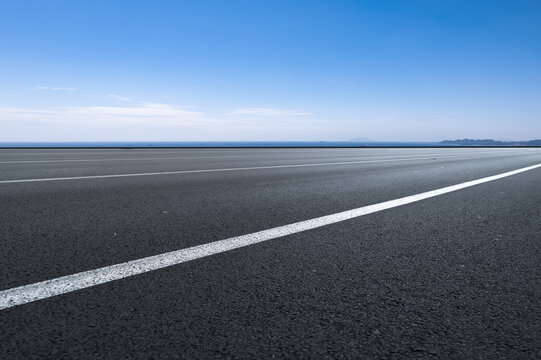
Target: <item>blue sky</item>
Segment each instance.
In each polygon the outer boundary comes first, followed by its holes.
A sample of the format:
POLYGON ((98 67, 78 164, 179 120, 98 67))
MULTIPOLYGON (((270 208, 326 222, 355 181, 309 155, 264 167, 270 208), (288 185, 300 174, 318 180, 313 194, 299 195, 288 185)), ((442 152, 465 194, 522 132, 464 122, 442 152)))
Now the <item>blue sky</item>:
POLYGON ((424 1, 269 1, 45 1, 3 0, 0 5, 0 141, 138 141, 269 140, 347 140, 360 137, 383 141, 434 141, 466 137, 517 140, 541 138, 541 1, 510 1, 424 1))

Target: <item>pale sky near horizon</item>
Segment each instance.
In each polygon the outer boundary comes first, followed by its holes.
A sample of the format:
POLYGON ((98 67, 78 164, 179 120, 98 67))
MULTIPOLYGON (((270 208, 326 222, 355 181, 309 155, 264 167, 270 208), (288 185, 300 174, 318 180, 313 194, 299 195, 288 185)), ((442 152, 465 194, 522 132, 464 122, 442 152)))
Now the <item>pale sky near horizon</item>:
POLYGON ((456 0, 288 1, 49 1, 5 0, 0 6, 0 141, 342 141, 360 137, 380 141, 436 141, 460 138, 492 138, 502 140, 527 140, 541 137, 541 1, 456 0))

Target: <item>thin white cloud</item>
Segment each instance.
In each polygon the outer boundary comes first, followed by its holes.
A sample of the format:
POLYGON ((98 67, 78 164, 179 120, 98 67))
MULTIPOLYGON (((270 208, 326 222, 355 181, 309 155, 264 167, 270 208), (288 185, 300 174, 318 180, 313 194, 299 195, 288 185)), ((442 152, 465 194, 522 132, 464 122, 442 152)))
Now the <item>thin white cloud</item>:
POLYGON ((99 106, 77 107, 71 107, 63 109, 68 113, 78 115, 109 116, 136 118, 148 117, 163 118, 186 118, 199 117, 203 115, 203 113, 194 111, 188 111, 173 105, 157 103, 144 103, 139 105, 122 107, 99 106))
POLYGON ((310 113, 304 112, 300 112, 295 110, 283 109, 269 108, 257 107, 252 108, 238 108, 231 111, 228 115, 247 115, 270 116, 302 116, 311 115, 310 113))
POLYGON ((195 111, 189 111, 170 104, 150 103, 143 103, 133 106, 116 107, 114 106, 97 106, 69 107, 50 109, 33 109, 6 107, 0 107, 0 121, 10 121, 14 120, 47 123, 82 123, 90 125, 99 123, 122 124, 138 123, 161 124, 184 124, 205 120, 204 113, 195 111))
POLYGON ((276 140, 305 140, 339 138, 334 134, 329 134, 330 124, 323 119, 314 119, 309 116, 233 116, 222 113, 221 115, 198 111, 190 107, 148 102, 135 104, 127 103, 116 106, 83 106, 26 108, 18 107, 0 106, 0 141, 113 141, 128 140, 132 141, 161 140, 191 141, 276 140))
POLYGON ((114 94, 108 94, 108 97, 112 98, 119 101, 123 101, 127 102, 132 101, 132 99, 128 97, 118 95, 114 94))
POLYGON ((41 86, 39 85, 32 88, 39 90, 45 90, 62 91, 75 91, 76 89, 77 88, 69 87, 51 87, 41 86))

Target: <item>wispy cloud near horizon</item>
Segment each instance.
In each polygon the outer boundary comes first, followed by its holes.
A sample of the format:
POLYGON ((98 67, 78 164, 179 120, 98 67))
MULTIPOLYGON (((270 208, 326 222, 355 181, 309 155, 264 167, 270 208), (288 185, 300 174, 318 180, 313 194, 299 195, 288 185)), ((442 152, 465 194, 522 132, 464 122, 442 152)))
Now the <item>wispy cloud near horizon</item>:
MULTIPOLYGON (((322 134, 326 132, 327 125, 316 120, 303 117, 288 116, 251 119, 240 119, 223 112, 219 113, 196 111, 189 107, 162 103, 142 102, 135 104, 127 104, 123 106, 111 106, 101 105, 40 108, 29 108, 0 106, 0 125, 5 131, 0 134, 0 141, 58 141, 63 139, 71 141, 115 141, 119 140, 142 141, 152 140, 199 141, 225 140, 232 141, 289 139, 309 127, 322 134)), ((263 111, 265 115, 274 114, 284 115, 299 114, 306 114, 293 111, 273 111, 263 111)), ((239 114, 253 114, 253 111, 240 111, 239 114)))
POLYGON ((74 91, 78 89, 71 87, 50 87, 38 85, 36 86, 34 86, 33 89, 40 90, 45 90, 62 91, 74 91))
POLYGON ((114 94, 108 94, 108 98, 109 97, 116 100, 121 101, 127 102, 132 101, 132 99, 128 97, 123 96, 114 94))
POLYGON ((189 122, 200 121, 204 118, 204 113, 195 111, 189 111, 174 105, 148 102, 150 103, 143 103, 132 106, 77 106, 46 109, 21 108, 11 107, 0 107, 0 121, 27 121, 37 123, 80 123, 93 124, 106 122, 112 124, 123 124, 149 122, 155 124, 165 123, 172 124, 180 124, 189 122))
POLYGON ((196 117, 201 118, 204 114, 203 112, 191 111, 186 110, 174 105, 158 103, 145 102, 134 106, 126 106, 122 107, 110 106, 97 106, 73 107, 65 108, 65 111, 72 114, 83 115, 105 116, 109 116, 133 118, 152 118, 156 119, 165 118, 190 119, 196 117))
POLYGON ((230 115, 250 115, 271 116, 304 116, 311 115, 311 113, 288 109, 282 109, 259 107, 252 107, 250 108, 237 108, 233 110, 228 113, 230 115))

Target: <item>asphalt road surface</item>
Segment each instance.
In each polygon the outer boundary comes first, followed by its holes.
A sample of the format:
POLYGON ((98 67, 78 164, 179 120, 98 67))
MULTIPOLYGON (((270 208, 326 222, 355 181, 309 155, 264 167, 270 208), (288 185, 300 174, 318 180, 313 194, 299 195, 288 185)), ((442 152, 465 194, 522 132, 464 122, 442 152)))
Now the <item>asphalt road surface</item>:
POLYGON ((0 359, 238 358, 362 358, 541 359, 541 166, 541 149, 422 149, 25 149, 0 150, 0 359))

